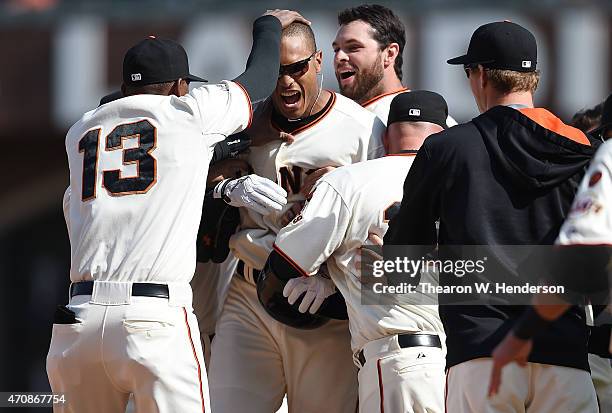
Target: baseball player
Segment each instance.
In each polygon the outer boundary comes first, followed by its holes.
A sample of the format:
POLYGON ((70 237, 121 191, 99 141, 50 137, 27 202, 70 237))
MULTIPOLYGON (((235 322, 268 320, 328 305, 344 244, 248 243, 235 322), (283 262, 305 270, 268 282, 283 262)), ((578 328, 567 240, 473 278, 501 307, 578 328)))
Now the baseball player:
POLYGON ((355 364, 359 367, 359 412, 444 412, 445 359, 442 348, 443 328, 435 305, 380 304, 376 305, 363 305, 361 271, 353 265, 355 256, 370 234, 383 237, 388 225, 389 214, 401 200, 404 179, 420 146, 427 136, 446 129, 447 105, 440 95, 427 91, 416 91, 396 96, 391 105, 388 128, 385 143, 388 153, 387 157, 339 168, 320 179, 310 200, 297 218, 279 232, 268 262, 268 276, 277 277, 287 282, 283 292, 291 305, 305 292, 298 311, 316 313, 323 300, 337 287, 346 299, 355 364), (325 261, 332 280, 316 274, 325 261))
POLYGON ((280 212, 264 216, 253 211, 241 211, 242 219, 240 229, 230 240, 231 251, 239 260, 237 271, 232 280, 212 345, 210 376, 212 406, 216 412, 239 412, 270 413, 276 411, 286 393, 290 412, 354 412, 357 398, 356 372, 352 362, 347 321, 333 321, 313 330, 300 330, 278 322, 268 315, 258 300, 255 282, 270 253, 284 214, 292 205, 305 199, 301 191, 308 172, 327 165, 337 166, 360 162, 383 152, 381 136, 384 126, 375 116, 347 98, 322 88, 320 74, 323 53, 317 50, 314 35, 309 26, 295 23, 283 31, 281 43, 281 64, 276 88, 269 101, 271 117, 263 120, 273 124, 276 128, 293 135, 294 141, 289 145, 276 140, 251 149, 248 160, 255 173, 278 182, 288 193, 288 203, 280 212))
MULTIPOLYGON (((84 115, 67 133, 66 146, 70 169, 70 186, 65 195, 65 212, 71 246, 70 303, 57 309, 47 361, 47 370, 52 390, 66 395, 67 403, 55 410, 73 412, 124 412, 129 395, 133 394, 137 412, 210 412, 210 404, 197 322, 192 312, 190 280, 194 272, 196 251, 196 233, 200 219, 208 166, 215 143, 248 126, 251 118, 251 101, 263 98, 273 89, 278 69, 280 30, 295 20, 306 22, 297 12, 275 10, 267 13, 253 23, 254 43, 247 70, 233 81, 199 87, 188 93, 188 82, 204 80, 189 73, 187 56, 183 48, 173 41, 151 37, 138 43, 125 54, 123 66, 123 98, 111 101, 84 115)), ((282 208, 285 192, 271 181, 255 176, 228 181, 218 191, 234 205, 253 207, 262 213, 282 208)))
MULTIPOLYGON (((611 280, 608 266, 612 252, 612 217, 610 210, 612 187, 612 142, 607 141, 597 151, 575 197, 571 210, 559 233, 556 243, 559 247, 550 263, 552 267, 552 276, 564 282, 570 279, 575 279, 580 281, 572 285, 576 291, 610 291, 611 280)), ((496 348, 493 353, 493 365, 489 389, 489 394, 498 394, 503 379, 511 380, 510 374, 515 366, 502 370, 505 365, 513 361, 518 361, 524 366, 532 348, 532 340, 539 332, 550 328, 550 323, 558 318, 571 307, 560 300, 557 305, 550 305, 551 297, 535 296, 533 308, 527 310, 506 337, 496 348)), ((612 126, 612 94, 604 103, 604 114, 601 126, 595 130, 605 137, 612 126)), ((609 361, 612 351, 612 336, 608 333, 599 353, 607 358, 608 367, 604 370, 609 374, 609 361), (610 347, 605 349, 607 343, 610 347)), ((609 399, 599 400, 601 412, 608 411, 609 399)), ((601 337, 591 334, 590 341, 601 337)), ((611 298, 608 294, 608 305, 611 298)))
MULTIPOLYGON (((339 28, 332 45, 334 52, 334 68, 340 91, 343 95, 352 99, 374 113, 386 124, 390 105, 394 97, 410 90, 402 84, 403 51, 405 44, 405 29, 403 23, 393 11, 383 6, 375 5, 362 5, 341 11, 338 15, 339 28)), ((458 124, 449 115, 447 123, 449 127, 458 124)))
MULTIPOLYGON (((595 143, 582 132, 565 124, 546 109, 534 107, 533 98, 539 79, 537 68, 537 45, 534 35, 519 25, 507 21, 484 24, 473 33, 466 54, 449 60, 448 64, 462 64, 481 115, 471 121, 430 137, 421 147, 406 178, 404 196, 398 213, 392 219, 384 239, 385 245, 439 245, 441 252, 447 246, 477 245, 484 249, 488 267, 494 269, 495 281, 520 278, 520 266, 527 257, 526 250, 487 247, 510 245, 550 245, 570 208, 575 188, 595 151, 595 143)), ((541 335, 535 344, 528 369, 514 372, 513 379, 505 382, 501 392, 492 399, 487 398, 487 388, 466 378, 487 376, 490 372, 492 351, 505 335, 508 321, 519 318, 523 309, 508 297, 496 297, 493 301, 476 305, 440 305, 439 310, 447 338, 447 407, 453 412, 571 412, 596 411, 595 393, 589 376, 586 351, 587 337, 584 310, 578 307, 541 335)), ((457 272, 442 270, 439 279, 442 286, 456 285, 463 281, 457 272)), ((449 254, 442 258, 459 259, 464 257, 449 254)))

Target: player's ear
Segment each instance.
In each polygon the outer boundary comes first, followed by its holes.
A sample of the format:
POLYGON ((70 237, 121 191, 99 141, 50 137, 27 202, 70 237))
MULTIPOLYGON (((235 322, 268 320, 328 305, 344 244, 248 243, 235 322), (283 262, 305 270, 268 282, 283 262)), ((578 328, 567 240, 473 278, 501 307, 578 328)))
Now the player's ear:
POLYGON ((322 59, 322 50, 318 50, 320 51, 317 51, 314 58, 315 62, 316 72, 319 73, 320 73, 321 69, 322 59))
POLYGON ((394 66, 395 62, 396 59, 399 54, 399 47, 398 43, 392 43, 388 46, 387 46, 384 52, 383 60, 384 68, 386 68, 390 66, 394 66))

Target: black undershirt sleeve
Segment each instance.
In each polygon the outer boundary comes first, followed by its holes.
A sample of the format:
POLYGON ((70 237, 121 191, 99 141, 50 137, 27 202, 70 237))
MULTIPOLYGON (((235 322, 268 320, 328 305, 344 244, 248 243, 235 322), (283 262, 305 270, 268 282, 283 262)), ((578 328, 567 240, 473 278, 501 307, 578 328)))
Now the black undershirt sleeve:
POLYGON ((280 41, 282 29, 279 19, 273 16, 261 16, 253 24, 253 45, 246 66, 246 70, 233 81, 241 84, 247 91, 253 104, 266 98, 271 95, 276 85, 278 78, 278 72, 280 65, 280 41))

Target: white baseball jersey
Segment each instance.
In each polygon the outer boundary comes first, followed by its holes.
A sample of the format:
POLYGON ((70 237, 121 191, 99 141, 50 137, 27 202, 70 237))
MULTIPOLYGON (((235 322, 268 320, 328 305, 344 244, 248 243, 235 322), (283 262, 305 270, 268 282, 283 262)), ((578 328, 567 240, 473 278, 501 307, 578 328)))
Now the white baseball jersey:
POLYGON ((71 282, 86 280, 146 282, 189 282, 194 273, 196 262, 196 237, 200 220, 208 170, 214 144, 247 127, 251 118, 251 105, 247 94, 238 83, 224 81, 219 84, 200 87, 185 96, 138 95, 126 97, 103 105, 85 114, 69 131, 65 140, 70 170, 70 184, 66 217, 71 245, 71 282))
POLYGON ((256 174, 271 179, 283 187, 288 192, 288 204, 279 212, 263 216, 252 210, 241 209, 241 229, 230 239, 230 247, 235 255, 253 268, 262 269, 271 251, 277 233, 284 226, 281 219, 294 203, 305 200, 304 196, 299 193, 307 174, 322 167, 348 165, 384 155, 382 140, 384 126, 377 117, 346 97, 332 92, 333 101, 327 111, 311 123, 293 132, 296 141, 287 145, 277 140, 262 146, 251 148, 248 161, 256 174))
POLYGON ((382 122, 386 125, 387 123, 390 106, 393 99, 398 95, 405 92, 409 92, 409 88, 401 88, 401 89, 386 93, 382 94, 371 99, 362 104, 363 107, 377 115, 382 122))
POLYGON ((383 237, 388 228, 388 212, 403 198, 403 183, 414 158, 413 156, 387 156, 387 157, 337 169, 321 178, 312 197, 299 216, 279 232, 274 248, 292 261, 304 275, 313 275, 325 261, 333 281, 344 297, 347 305, 353 350, 357 351, 370 341, 394 334, 406 332, 425 332, 437 334, 444 333, 436 305, 362 305, 360 271, 354 264, 355 255, 371 233, 383 237))
POLYGON ((600 147, 595 155, 574 199, 573 205, 562 227, 556 243, 561 245, 582 244, 612 244, 612 140, 608 140, 600 147))
MULTIPOLYGON (((375 97, 369 100, 362 105, 363 107, 376 114, 383 123, 387 126, 387 123, 390 107, 392 101, 398 94, 411 91, 407 88, 403 88, 396 91, 389 92, 375 97)), ((457 125, 457 123, 449 114, 446 122, 448 127, 451 127, 457 125)))

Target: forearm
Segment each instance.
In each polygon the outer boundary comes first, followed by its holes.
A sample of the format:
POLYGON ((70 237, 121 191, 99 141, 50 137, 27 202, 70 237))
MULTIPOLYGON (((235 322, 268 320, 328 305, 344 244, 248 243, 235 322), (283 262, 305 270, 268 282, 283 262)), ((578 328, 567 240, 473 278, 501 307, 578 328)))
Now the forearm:
POLYGON ((246 70, 234 80, 242 85, 248 93, 253 103, 257 102, 266 98, 271 94, 276 85, 280 63, 280 40, 282 28, 279 19, 273 16, 262 16, 255 21, 253 25, 253 43, 250 55, 247 61, 246 70))

